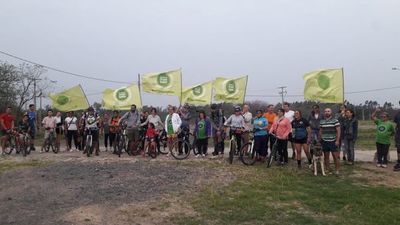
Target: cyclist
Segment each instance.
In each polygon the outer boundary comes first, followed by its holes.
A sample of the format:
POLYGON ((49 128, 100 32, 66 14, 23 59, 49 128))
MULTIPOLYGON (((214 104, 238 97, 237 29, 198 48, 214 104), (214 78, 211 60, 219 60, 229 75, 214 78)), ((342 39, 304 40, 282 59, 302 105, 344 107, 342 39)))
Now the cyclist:
POLYGON ((214 149, 213 156, 218 156, 216 155, 221 154, 222 157, 224 153, 224 127, 225 119, 224 114, 222 109, 218 108, 216 104, 212 104, 211 107, 211 115, 212 129, 212 133, 214 145, 214 149))
POLYGON ((63 120, 61 114, 61 112, 57 112, 55 117, 56 121, 56 130, 55 128, 56 134, 56 144, 59 148, 60 146, 60 142, 61 138, 64 134, 63 125, 63 120))
POLYGON ((135 146, 134 145, 137 140, 139 140, 139 132, 138 128, 140 124, 140 115, 135 104, 134 103, 131 107, 130 111, 124 114, 120 119, 119 123, 120 125, 122 121, 126 121, 128 138, 129 142, 129 150, 132 151, 135 146))
POLYGON ((283 109, 278 109, 277 119, 272 126, 269 133, 275 135, 277 143, 277 151, 279 152, 280 158, 279 160, 281 165, 287 164, 288 162, 288 155, 287 146, 290 132, 292 131, 292 128, 290 120, 284 116, 285 114, 285 110, 283 109))
POLYGON ((259 157, 257 160, 264 162, 267 155, 267 151, 268 147, 267 145, 268 141, 268 121, 263 115, 263 111, 261 110, 257 110, 257 115, 253 122, 254 128, 254 143, 255 141, 254 147, 256 151, 259 155, 259 157))
POLYGON ((44 137, 45 140, 42 147, 41 152, 42 153, 50 137, 50 135, 53 135, 54 138, 54 131, 56 127, 56 119, 53 115, 53 110, 48 108, 47 115, 42 121, 42 126, 43 126, 45 130, 44 137))
POLYGON ((196 143, 198 150, 199 154, 195 156, 198 157, 200 156, 205 157, 207 153, 208 147, 208 139, 211 135, 211 124, 210 120, 206 117, 206 115, 204 111, 199 111, 199 116, 196 120, 195 124, 194 135, 196 139, 196 143))
POLYGON ((182 122, 182 121, 179 115, 175 112, 176 108, 173 106, 168 106, 168 114, 166 117, 164 125, 165 125, 165 129, 167 133, 168 142, 168 146, 170 151, 172 150, 172 145, 177 139, 177 135, 180 129, 182 122))
POLYGON ((18 124, 18 138, 17 140, 20 146, 23 141, 24 135, 26 134, 30 134, 30 131, 31 127, 29 123, 29 117, 27 113, 23 115, 22 119, 18 124))
POLYGON ((308 160, 309 165, 313 164, 312 163, 312 158, 310 154, 309 149, 308 143, 310 143, 311 137, 311 133, 309 121, 302 117, 302 115, 301 111, 297 110, 294 115, 294 119, 291 124, 292 126, 293 132, 293 141, 295 146, 297 162, 299 170, 301 167, 301 158, 302 148, 308 160))
POLYGON ((239 152, 241 148, 242 138, 242 134, 244 130, 245 126, 245 122, 244 118, 242 114, 242 111, 240 106, 235 106, 234 109, 234 114, 233 114, 225 121, 224 126, 230 128, 229 135, 230 133, 229 138, 233 138, 232 137, 234 134, 236 136, 237 146, 237 152, 239 152))
MULTIPOLYGON (((96 115, 96 114, 93 107, 89 107, 88 109, 88 113, 84 121, 85 123, 85 130, 86 134, 85 137, 87 134, 88 130, 90 130, 92 135, 92 147, 93 145, 96 149, 95 155, 98 156, 99 154, 99 135, 100 119, 98 115, 96 115)), ((83 153, 86 154, 86 148, 83 153)))
POLYGON ((0 138, 2 149, 2 154, 4 154, 4 152, 6 145, 7 140, 8 142, 10 131, 11 133, 14 128, 14 118, 11 113, 12 108, 9 106, 8 108, 7 106, 6 112, 0 115, 0 134, 1 138, 0 138))
MULTIPOLYGON (((118 135, 120 131, 119 123, 120 119, 119 111, 115 109, 109 123, 110 134, 110 146, 118 145, 118 141, 119 141, 118 135)), ((115 154, 117 153, 114 148, 113 154, 115 154)))

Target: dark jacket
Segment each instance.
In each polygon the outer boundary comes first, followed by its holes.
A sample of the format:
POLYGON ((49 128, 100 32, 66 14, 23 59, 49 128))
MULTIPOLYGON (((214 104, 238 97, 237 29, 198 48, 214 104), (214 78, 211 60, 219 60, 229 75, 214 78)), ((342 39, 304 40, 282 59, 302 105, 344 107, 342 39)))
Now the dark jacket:
POLYGON ((343 120, 341 125, 342 129, 342 139, 353 140, 355 141, 357 139, 358 135, 358 120, 355 118, 351 118, 353 119, 347 119, 343 120))

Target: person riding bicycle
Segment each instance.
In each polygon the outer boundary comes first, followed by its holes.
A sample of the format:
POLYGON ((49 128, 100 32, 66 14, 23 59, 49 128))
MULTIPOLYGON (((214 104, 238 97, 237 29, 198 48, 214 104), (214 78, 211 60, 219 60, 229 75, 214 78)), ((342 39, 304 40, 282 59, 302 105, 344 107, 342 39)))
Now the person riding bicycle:
POLYGON ((131 107, 130 111, 126 113, 120 118, 119 123, 120 125, 122 121, 126 121, 128 138, 129 142, 129 151, 132 151, 135 146, 134 147, 135 142, 139 140, 139 131, 140 119, 140 115, 135 104, 134 103, 131 107))
POLYGON ((44 136, 45 142, 44 140, 42 148, 40 152, 42 153, 51 135, 55 138, 55 134, 54 134, 56 126, 56 119, 53 115, 53 110, 48 108, 47 115, 42 121, 42 126, 43 126, 45 130, 44 136))
MULTIPOLYGON (((91 131, 92 139, 92 144, 96 149, 95 155, 98 156, 99 154, 99 133, 100 117, 97 115, 96 114, 93 107, 89 107, 88 110, 88 114, 85 119, 85 132, 87 136, 87 134, 89 130, 91 131)), ((87 154, 86 150, 85 148, 84 154, 87 154)))
POLYGON ((245 122, 244 118, 242 114, 242 111, 240 106, 235 106, 234 109, 234 114, 233 114, 225 121, 224 126, 230 128, 229 137, 230 139, 234 135, 236 136, 237 148, 237 152, 239 152, 241 148, 242 140, 242 134, 244 130, 245 126, 245 122))
POLYGON ((6 143, 9 139, 9 135, 10 133, 14 128, 14 118, 11 113, 11 107, 7 107, 6 112, 0 115, 0 134, 1 138, 0 138, 2 149, 2 154, 4 154, 4 151, 6 147, 6 143))
POLYGON ((212 127, 212 133, 214 145, 214 149, 213 156, 217 156, 219 154, 223 155, 224 153, 224 134, 225 136, 224 129, 224 125, 226 118, 225 120, 224 114, 222 109, 217 107, 217 104, 212 104, 211 107, 211 116, 210 116, 212 127))

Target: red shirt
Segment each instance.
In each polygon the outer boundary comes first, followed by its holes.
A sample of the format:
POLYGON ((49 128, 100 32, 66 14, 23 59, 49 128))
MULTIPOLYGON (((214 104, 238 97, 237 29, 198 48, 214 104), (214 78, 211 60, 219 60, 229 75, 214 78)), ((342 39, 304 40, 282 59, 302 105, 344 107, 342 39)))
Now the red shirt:
POLYGON ((146 137, 150 138, 154 138, 156 135, 156 130, 153 128, 148 128, 146 132, 146 137))
POLYGON ((1 127, 2 131, 3 130, 11 129, 12 128, 12 124, 14 120, 14 117, 10 114, 4 113, 0 116, 0 120, 4 120, 3 121, 5 127, 1 127))

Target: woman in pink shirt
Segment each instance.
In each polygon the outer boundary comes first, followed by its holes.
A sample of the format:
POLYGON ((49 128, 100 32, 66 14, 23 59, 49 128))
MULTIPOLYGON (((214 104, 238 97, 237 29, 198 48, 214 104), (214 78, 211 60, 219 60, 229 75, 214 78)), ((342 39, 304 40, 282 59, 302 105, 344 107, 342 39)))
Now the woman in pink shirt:
POLYGON ((287 164, 288 162, 288 150, 287 152, 288 137, 292 130, 292 128, 290 120, 284 117, 285 112, 283 109, 279 109, 278 112, 278 118, 273 124, 270 130, 270 134, 272 134, 276 136, 277 140, 277 150, 279 153, 280 157, 279 162, 280 160, 281 165, 287 164))

